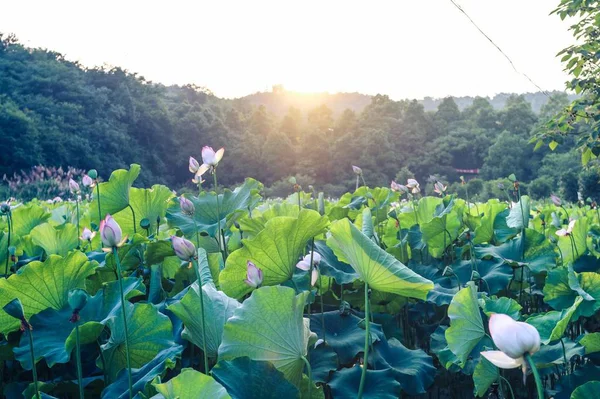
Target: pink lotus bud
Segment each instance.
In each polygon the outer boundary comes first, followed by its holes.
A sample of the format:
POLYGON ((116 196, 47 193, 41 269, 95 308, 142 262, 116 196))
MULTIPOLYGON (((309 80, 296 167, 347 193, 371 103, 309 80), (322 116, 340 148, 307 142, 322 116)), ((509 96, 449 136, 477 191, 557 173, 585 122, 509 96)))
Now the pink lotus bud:
POLYGON ((80 191, 80 187, 78 183, 72 179, 70 179, 69 182, 69 188, 72 193, 75 193, 80 191))
POLYGON ((551 200, 555 206, 560 207, 562 204, 562 202, 560 198, 554 194, 552 194, 550 198, 551 198, 551 200))
POLYGON ((100 234, 103 245, 108 248, 112 248, 120 246, 122 243, 122 231, 119 225, 110 214, 107 214, 104 220, 100 224, 100 234))
POLYGON ((188 261, 193 258, 197 256, 196 248, 193 243, 186 239, 182 237, 178 237, 174 235, 171 237, 172 245, 176 255, 183 261, 188 261))
POLYGON ((179 200, 180 207, 183 213, 187 215, 194 215, 195 211, 195 207, 193 203, 188 199, 180 195, 179 200))
POLYGON ((93 182, 92 178, 86 174, 82 179, 82 182, 85 187, 89 187, 92 186, 93 182))
POLYGON ((95 237, 96 233, 97 232, 92 232, 91 230, 86 227, 83 231, 81 236, 80 239, 84 241, 90 241, 95 237))
POLYGON ((195 159, 196 158, 191 157, 189 159, 189 170, 190 172, 195 174, 198 170, 200 166, 199 162, 195 159))
POLYGON ((444 184, 438 181, 434 185, 434 192, 435 192, 440 195, 440 196, 444 194, 447 188, 444 184))
POLYGON ((353 165, 352 166, 353 172, 357 175, 361 175, 362 173, 362 169, 360 167, 353 165))
POLYGON ((220 148, 216 153, 211 146, 204 146, 202 149, 202 157, 203 163, 211 167, 216 167, 222 158, 224 154, 224 148, 220 148))
POLYGON ((263 273, 261 269, 257 267, 252 262, 248 260, 247 263, 247 278, 243 281, 248 285, 253 288, 258 288, 262 284, 263 280, 263 273))

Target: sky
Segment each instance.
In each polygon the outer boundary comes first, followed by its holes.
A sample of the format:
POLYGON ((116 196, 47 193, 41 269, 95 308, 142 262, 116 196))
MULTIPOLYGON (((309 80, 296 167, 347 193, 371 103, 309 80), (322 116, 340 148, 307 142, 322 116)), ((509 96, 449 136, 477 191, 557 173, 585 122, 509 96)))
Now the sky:
MULTIPOLYGON (((387 94, 394 99, 472 95, 490 96, 503 92, 538 92, 536 87, 514 69, 504 57, 448 0, 324 0, 316 1, 260 0, 244 1, 222 0, 157 1, 117 0, 92 1, 70 0, 0 0, 0 32, 13 33, 27 46, 45 48, 56 51, 87 66, 114 65, 138 73, 147 79, 169 85, 191 83, 208 88, 218 96, 231 98, 271 89, 272 85, 281 84, 288 90, 307 92, 360 92, 366 94, 387 94)), ((544 90, 562 90, 567 79, 556 53, 573 42, 567 23, 550 13, 560 0, 455 0, 513 61, 519 71, 527 74, 544 90)))

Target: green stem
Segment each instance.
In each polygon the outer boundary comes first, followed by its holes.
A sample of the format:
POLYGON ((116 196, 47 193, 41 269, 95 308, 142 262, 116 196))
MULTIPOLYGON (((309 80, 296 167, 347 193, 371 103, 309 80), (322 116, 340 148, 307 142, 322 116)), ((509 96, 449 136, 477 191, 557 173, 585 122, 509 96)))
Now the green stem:
POLYGON ((564 343, 562 337, 560 340, 561 346, 562 344, 563 358, 564 362, 565 370, 567 370, 567 366, 568 362, 566 355, 566 351, 564 343))
POLYGON ((306 366, 309 380, 308 383, 308 398, 312 398, 311 394, 312 384, 312 371, 310 363, 305 356, 303 356, 301 357, 304 362, 306 366))
POLYGON ((130 204, 128 204, 128 206, 131 210, 132 213, 133 223, 134 234, 138 233, 137 232, 136 222, 136 218, 134 210, 130 204))
POLYGON ((10 254, 11 234, 12 227, 11 220, 11 215, 9 212, 7 215, 8 230, 7 239, 7 251, 6 256, 5 275, 4 273, 5 278, 8 278, 9 268, 9 261, 11 257, 10 254))
POLYGON ((321 318, 321 322, 323 334, 323 340, 326 341, 326 334, 325 325, 324 312, 323 291, 322 280, 322 276, 319 272, 319 282, 320 300, 321 318))
POLYGON ((357 174, 356 179, 356 184, 355 191, 358 190, 359 186, 359 177, 357 174))
POLYGON ((219 206, 218 187, 217 175, 216 168, 213 171, 213 177, 214 187, 216 198, 217 225, 217 232, 215 235, 222 256, 224 257, 223 248, 222 249, 221 230, 221 219, 219 206))
POLYGON ((38 380, 36 366, 34 351, 32 332, 32 328, 28 328, 28 334, 30 347, 30 351, 32 366, 32 371, 33 377, 36 396, 37 399, 40 399, 40 396, 38 386, 38 380))
POLYGON ((76 352, 77 374, 78 379, 79 395, 80 399, 84 399, 83 376, 81 358, 81 350, 80 337, 79 326, 77 323, 75 327, 76 335, 76 352))
POLYGON ((544 391, 540 376, 534 361, 529 353, 525 353, 524 356, 525 359, 529 365, 531 369, 536 383, 537 393, 539 399, 543 399, 545 398, 544 393, 544 391))
POLYGON ((75 200, 76 202, 76 222, 77 226, 78 242, 78 248, 79 246, 79 236, 81 235, 80 228, 80 220, 79 203, 77 198, 77 196, 75 200))
MULTIPOLYGON (((508 387, 511 394, 511 398, 514 399, 515 399, 515 397, 513 389, 509 381, 501 375, 499 375, 500 380, 505 382, 505 383, 508 387)), ((500 383, 501 385, 501 382, 500 383)))
POLYGON ((206 346, 206 334, 205 315, 205 311, 203 297, 203 283, 201 278, 201 274, 199 268, 199 264, 197 259, 192 259, 194 266, 196 271, 198 284, 201 308, 202 329, 203 341, 203 354, 204 366, 205 374, 208 375, 209 371, 208 358, 206 346))
MULTIPOLYGON (((311 246, 310 255, 311 253, 310 259, 310 263, 308 275, 309 281, 309 291, 312 291, 312 284, 311 286, 312 280, 312 273, 314 265, 313 265, 314 245, 314 237, 311 241, 311 246)), ((307 313, 310 320, 311 311, 310 302, 307 306, 307 313)))
POLYGON ((101 207, 100 200, 100 195, 99 184, 100 183, 96 182, 96 189, 98 205, 98 208, 99 222, 102 221, 101 207))
POLYGON ((363 185, 364 186, 366 187, 367 186, 363 175, 362 176, 362 172, 360 175, 363 185))
POLYGON ((366 378, 366 374, 368 366, 368 357, 370 342, 370 319, 369 321, 370 307, 369 292, 368 283, 365 282, 365 319, 366 323, 365 328, 365 336, 364 355, 363 366, 357 399, 362 399, 366 378))
POLYGON ((134 398, 133 397, 133 387, 132 378, 130 357, 129 346, 129 336, 128 331, 126 310, 125 303, 124 292, 123 287, 121 266, 119 257, 117 247, 113 247, 112 251, 115 258, 117 269, 117 278, 119 283, 120 293, 121 310, 124 327, 125 337, 125 342, 126 360, 128 376, 129 395, 130 399, 134 398))

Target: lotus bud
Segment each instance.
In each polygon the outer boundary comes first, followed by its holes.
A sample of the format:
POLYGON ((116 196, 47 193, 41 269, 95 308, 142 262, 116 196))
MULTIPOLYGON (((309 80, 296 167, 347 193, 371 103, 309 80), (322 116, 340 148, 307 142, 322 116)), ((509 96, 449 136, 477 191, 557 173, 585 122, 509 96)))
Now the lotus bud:
POLYGON ((85 187, 89 187, 92 186, 93 182, 92 178, 88 175, 84 175, 82 179, 82 183, 85 187))
POLYGON ((0 205, 0 212, 3 214, 7 214, 11 212, 11 208, 9 204, 6 202, 2 202, 0 205))
POLYGON ((69 305, 73 312, 71 318, 68 320, 73 323, 74 323, 80 320, 79 312, 84 308, 87 303, 88 299, 88 295, 86 291, 82 289, 74 289, 69 292, 68 297, 68 301, 69 305))
POLYGON ((553 193, 550 197, 552 202, 555 206, 560 207, 562 204, 562 202, 560 198, 554 194, 553 193))
POLYGON ((72 193, 76 193, 80 191, 80 187, 78 183, 75 180, 71 179, 69 181, 69 188, 71 192, 72 193))
POLYGON ((122 231, 119 225, 110 214, 107 214, 105 218, 100 225, 100 234, 103 245, 108 248, 113 248, 122 245, 122 231))
POLYGON ((83 231, 81 236, 80 239, 84 241, 90 241, 95 237, 96 233, 97 232, 92 232, 89 228, 85 227, 83 231))
POLYGON ((254 263, 249 260, 247 262, 247 278, 243 281, 252 288, 259 288, 263 281, 263 273, 261 269, 257 267, 254 263))
POLYGON ((87 175, 92 179, 94 179, 94 180, 98 178, 98 174, 96 170, 94 169, 92 169, 88 171, 87 175))
POLYGON ((145 230, 148 230, 151 226, 150 220, 147 218, 143 218, 140 222, 140 227, 145 230))
POLYGON ((353 172, 357 175, 361 175, 363 173, 361 168, 357 166, 353 165, 352 166, 353 172))
POLYGON ((453 270, 450 266, 446 266, 443 271, 442 274, 444 277, 448 277, 456 274, 454 272, 453 270))
POLYGON ((190 172, 195 174, 198 170, 200 168, 200 164, 199 163, 195 158, 191 157, 189 159, 189 170, 190 172))
POLYGON ((393 180, 392 179, 390 186, 391 190, 395 192, 404 191, 401 187, 403 186, 399 184, 393 180))
POLYGON ((31 324, 26 320, 23 307, 19 299, 15 298, 3 307, 3 310, 9 315, 21 321, 21 331, 31 330, 32 328, 31 324))
POLYGON ((196 248, 192 242, 182 237, 178 237, 174 235, 171 237, 172 245, 176 255, 183 261, 189 261, 197 256, 196 248))
POLYGON ((179 204, 181 209, 183 213, 190 216, 194 215, 195 211, 195 207, 193 203, 188 199, 180 195, 179 200, 179 204))
POLYGON ((224 154, 224 148, 220 148, 219 150, 215 152, 212 147, 208 146, 204 146, 202 149, 202 157, 203 163, 213 168, 215 168, 218 164, 222 158, 224 154))
POLYGON ((438 181, 434 184, 434 192, 435 192, 441 196, 444 195, 445 192, 447 188, 447 186, 442 183, 438 181))

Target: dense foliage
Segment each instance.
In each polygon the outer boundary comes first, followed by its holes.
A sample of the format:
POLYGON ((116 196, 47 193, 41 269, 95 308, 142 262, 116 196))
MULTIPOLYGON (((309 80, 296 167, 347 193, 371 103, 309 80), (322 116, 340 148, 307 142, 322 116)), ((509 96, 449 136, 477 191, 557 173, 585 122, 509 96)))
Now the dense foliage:
MULTIPOLYGON (((118 68, 85 68, 54 52, 23 47, 13 36, 0 36, 0 135, 2 139, 0 175, 28 174, 33 166, 88 168, 93 165, 103 177, 134 162, 143 166, 140 184, 160 183, 179 188, 191 184, 185 172, 186 160, 198 142, 208 142, 224 147, 237 161, 224 166, 222 184, 233 185, 251 176, 265 183, 271 195, 289 195, 287 178, 295 175, 304 187, 311 185, 337 197, 353 186, 352 164, 361 166, 370 185, 386 185, 394 178, 416 177, 423 180, 433 174, 450 182, 457 182, 461 173, 455 169, 480 169, 479 177, 488 180, 500 178, 514 172, 525 182, 535 182, 531 195, 539 197, 562 189, 564 195, 572 199, 578 189, 579 169, 573 141, 565 137, 564 145, 554 151, 542 149, 535 152, 527 143, 531 133, 540 130, 548 119, 569 102, 565 95, 557 93, 542 107, 538 97, 531 97, 539 113, 521 96, 502 97, 503 109, 497 109, 485 98, 474 98, 467 107, 462 99, 460 108, 451 97, 440 101, 435 111, 426 111, 418 101, 394 101, 383 95, 369 97, 357 94, 317 95, 312 96, 290 93, 277 87, 272 93, 261 93, 236 100, 220 99, 196 86, 165 87, 118 68)), ((497 196, 493 185, 480 190, 473 186, 470 194, 482 199, 497 196)), ((30 199, 38 188, 22 193, 14 190, 3 195, 30 199)))
MULTIPOLYGON (((235 188, 176 196, 168 187, 133 188, 142 170, 135 163, 127 170, 117 170, 102 184, 95 170, 69 186, 69 202, 2 203, 0 225, 0 264, 6 275, 0 279, 0 321, 3 394, 8 398, 36 397, 36 380, 43 397, 162 398, 330 398, 467 397, 531 398, 538 388, 557 398, 579 398, 597 385, 600 344, 600 215, 596 206, 571 206, 554 196, 549 204, 536 203, 520 193, 520 184, 511 174, 506 192, 511 201, 465 202, 436 181, 437 197, 421 196, 416 180, 390 188, 361 186, 333 202, 304 191, 296 184, 294 195, 279 201, 264 201, 260 196, 262 185, 251 178, 235 188), (538 347, 524 354, 530 365, 524 380, 521 368, 499 369, 493 361, 496 347, 504 351, 500 335, 487 327, 492 314, 504 314, 539 333, 538 347)), ((229 158, 203 149, 205 180, 224 169, 229 158)))

